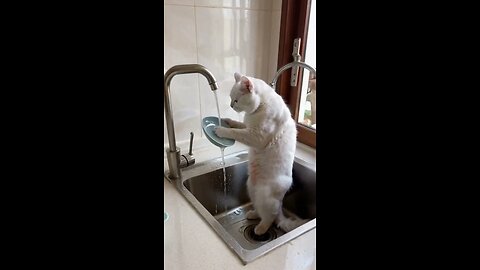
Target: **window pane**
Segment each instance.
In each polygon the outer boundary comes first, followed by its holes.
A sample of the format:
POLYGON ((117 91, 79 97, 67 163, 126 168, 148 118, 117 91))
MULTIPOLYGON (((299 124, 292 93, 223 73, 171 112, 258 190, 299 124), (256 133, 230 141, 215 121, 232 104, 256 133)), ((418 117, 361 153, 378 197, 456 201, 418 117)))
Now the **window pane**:
MULTIPOLYGON (((316 129, 316 79, 305 69, 303 74, 302 83, 298 121, 298 123, 305 125, 312 128, 316 129)), ((304 62, 313 67, 316 71, 316 0, 311 0, 311 6, 306 45, 305 49, 304 62)))

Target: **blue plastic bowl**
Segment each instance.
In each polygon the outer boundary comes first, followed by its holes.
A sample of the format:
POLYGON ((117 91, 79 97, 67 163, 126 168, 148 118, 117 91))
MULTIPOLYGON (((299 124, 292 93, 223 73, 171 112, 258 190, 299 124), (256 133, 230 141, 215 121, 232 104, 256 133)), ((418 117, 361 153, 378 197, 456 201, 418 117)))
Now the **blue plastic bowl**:
MULTIPOLYGON (((202 128, 208 140, 213 144, 219 147, 223 148, 231 146, 235 143, 235 140, 227 138, 222 138, 217 136, 214 131, 215 127, 218 126, 218 117, 214 116, 211 116, 203 118, 202 123, 202 128)), ((230 127, 222 118, 221 125, 223 127, 230 127)))

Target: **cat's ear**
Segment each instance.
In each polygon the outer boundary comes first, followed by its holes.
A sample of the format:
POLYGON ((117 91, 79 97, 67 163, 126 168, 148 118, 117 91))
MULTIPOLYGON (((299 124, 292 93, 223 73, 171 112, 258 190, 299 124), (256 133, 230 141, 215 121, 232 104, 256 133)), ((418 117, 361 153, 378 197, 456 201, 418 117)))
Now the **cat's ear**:
POLYGON ((252 93, 253 91, 253 85, 252 83, 246 76, 242 76, 240 80, 241 80, 241 87, 242 85, 241 91, 245 93, 252 93))
POLYGON ((235 81, 238 83, 240 80, 242 76, 240 73, 236 72, 234 74, 235 81))

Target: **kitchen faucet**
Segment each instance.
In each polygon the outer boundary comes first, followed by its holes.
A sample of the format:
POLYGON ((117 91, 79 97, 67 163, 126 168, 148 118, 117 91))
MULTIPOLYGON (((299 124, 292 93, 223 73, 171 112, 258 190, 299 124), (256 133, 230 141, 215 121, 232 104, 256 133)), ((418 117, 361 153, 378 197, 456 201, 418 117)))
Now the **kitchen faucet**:
POLYGON ((181 74, 197 73, 202 75, 207 79, 212 91, 218 90, 218 86, 215 78, 209 70, 203 66, 198 64, 187 64, 185 65, 177 65, 170 68, 164 75, 164 100, 165 116, 167 127, 167 131, 169 143, 169 147, 166 151, 169 170, 167 177, 170 179, 177 179, 181 177, 180 168, 186 167, 194 164, 195 160, 192 154, 193 133, 190 133, 190 147, 188 155, 184 155, 180 156, 180 148, 176 146, 174 126, 171 103, 170 102, 170 83, 174 76, 181 74))

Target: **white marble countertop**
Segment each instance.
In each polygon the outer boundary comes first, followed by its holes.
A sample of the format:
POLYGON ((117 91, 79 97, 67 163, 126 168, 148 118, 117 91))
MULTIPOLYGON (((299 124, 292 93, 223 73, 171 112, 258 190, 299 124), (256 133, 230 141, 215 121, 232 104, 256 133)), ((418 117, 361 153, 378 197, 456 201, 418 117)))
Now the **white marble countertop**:
MULTIPOLYGON (((247 270, 252 269, 299 270, 316 269, 316 228, 296 238, 248 264, 244 265, 238 257, 215 232, 203 218, 175 188, 172 184, 164 178, 164 196, 165 210, 169 215, 169 219, 165 223, 164 236, 165 234, 164 268, 170 270, 211 270, 240 269, 247 270)), ((220 150, 206 142, 200 140, 200 143, 196 142, 194 153, 197 163, 220 156, 220 150)), ((316 151, 299 143, 297 147, 297 156, 311 163, 316 163, 316 151)), ((225 150, 225 155, 247 149, 244 145, 237 143, 225 150)), ((181 149, 186 149, 180 144, 181 149)), ((164 165, 168 168, 165 160, 164 165)))

